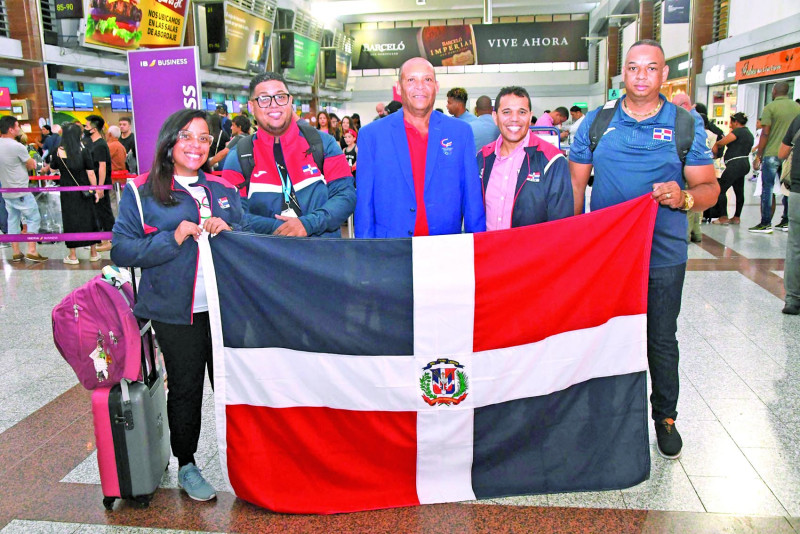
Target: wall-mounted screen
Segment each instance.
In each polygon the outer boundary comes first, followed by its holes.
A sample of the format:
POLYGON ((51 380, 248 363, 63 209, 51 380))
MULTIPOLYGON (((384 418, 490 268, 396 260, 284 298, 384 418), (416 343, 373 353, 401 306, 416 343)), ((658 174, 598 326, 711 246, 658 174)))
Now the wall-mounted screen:
POLYGON ((213 99, 206 99, 206 103, 205 108, 208 111, 215 111, 216 109, 216 101, 213 99))
POLYGON ((126 100, 126 95, 120 94, 110 94, 111 104, 111 110, 118 112, 123 112, 128 110, 126 100))
POLYGON ((320 43, 294 32, 288 32, 286 33, 281 33, 281 56, 282 66, 287 65, 283 73, 286 79, 297 82, 311 85, 314 81, 317 68, 317 63, 320 51, 320 43), (284 64, 284 46, 293 50, 292 56, 293 62, 293 67, 289 61, 284 64))
POLYGON ((91 93, 87 92, 74 91, 72 93, 74 105, 74 109, 77 111, 90 111, 94 109, 94 105, 91 93))
POLYGON ((71 92, 66 91, 52 90, 53 109, 56 111, 70 111, 74 110, 73 97, 71 92))
POLYGON ((323 51, 324 53, 324 87, 336 90, 345 90, 349 73, 350 63, 350 55, 338 50, 332 49, 327 49, 323 51))
POLYGON ((266 20, 229 3, 225 7, 225 28, 226 42, 225 51, 217 54, 216 68, 255 73, 264 72, 267 58, 272 30, 272 23, 266 20))
POLYGON ((130 94, 126 94, 125 97, 126 99, 126 103, 127 111, 132 111, 133 107, 132 106, 132 97, 130 94))

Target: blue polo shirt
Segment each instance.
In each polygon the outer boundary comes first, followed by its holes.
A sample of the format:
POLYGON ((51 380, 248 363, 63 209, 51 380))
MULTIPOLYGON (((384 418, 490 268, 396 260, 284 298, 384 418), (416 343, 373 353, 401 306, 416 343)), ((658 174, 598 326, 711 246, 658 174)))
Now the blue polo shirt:
MULTIPOLYGON (((618 107, 605 133, 592 154, 590 149, 589 129, 600 108, 590 112, 580 126, 570 147, 569 159, 574 162, 594 165, 594 176, 591 199, 591 209, 596 210, 623 202, 651 192, 654 183, 676 181, 682 189, 686 187, 676 145, 675 122, 677 107, 660 95, 663 105, 659 112, 651 118, 638 122, 622 111, 622 105, 618 107)), ((675 266, 687 262, 687 219, 685 211, 659 206, 655 226, 650 264, 651 268, 675 266)), ((702 119, 695 113, 695 138, 685 161, 686 166, 709 165, 713 163, 712 155, 706 144, 706 135, 702 119)))

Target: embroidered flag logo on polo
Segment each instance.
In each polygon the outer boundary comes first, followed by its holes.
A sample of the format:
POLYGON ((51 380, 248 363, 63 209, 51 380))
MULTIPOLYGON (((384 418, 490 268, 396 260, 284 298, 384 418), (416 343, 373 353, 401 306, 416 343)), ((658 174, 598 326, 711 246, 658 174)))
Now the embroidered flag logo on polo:
POLYGON ((653 133, 653 139, 655 140, 672 141, 673 130, 666 128, 654 128, 653 133))
POLYGON ((228 209, 230 206, 229 202, 227 198, 228 197, 222 197, 218 199, 218 203, 221 208, 224 209, 228 209))
POLYGON ((305 173, 309 173, 313 175, 315 172, 319 172, 319 168, 311 164, 306 164, 302 169, 304 174, 305 173))
POLYGON ((532 172, 527 176, 526 180, 532 182, 536 183, 540 182, 541 173, 537 172, 532 172))

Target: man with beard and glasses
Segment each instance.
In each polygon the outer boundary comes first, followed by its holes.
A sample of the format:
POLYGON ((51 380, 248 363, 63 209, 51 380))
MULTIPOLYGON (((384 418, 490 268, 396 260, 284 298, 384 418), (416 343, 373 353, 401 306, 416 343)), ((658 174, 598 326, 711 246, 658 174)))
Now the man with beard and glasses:
POLYGON ((307 236, 340 237, 341 226, 353 212, 355 205, 355 192, 354 181, 348 162, 334 137, 327 133, 315 129, 296 117, 292 104, 293 99, 282 76, 271 71, 255 75, 250 84, 250 107, 257 125, 257 133, 241 138, 228 154, 224 162, 223 177, 239 189, 245 214, 243 221, 244 229, 258 233, 288 236, 307 236))

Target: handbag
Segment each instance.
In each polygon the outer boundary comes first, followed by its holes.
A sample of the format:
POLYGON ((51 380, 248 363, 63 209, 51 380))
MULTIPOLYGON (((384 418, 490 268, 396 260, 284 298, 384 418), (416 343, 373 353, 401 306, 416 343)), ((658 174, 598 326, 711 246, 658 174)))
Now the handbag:
MULTIPOLYGON (((68 166, 61 157, 59 153, 57 158, 59 158, 71 177, 76 186, 80 187, 80 185, 75 178, 68 166)), ((94 198, 95 195, 93 191, 85 190, 80 191, 82 197, 87 199, 94 198)))

